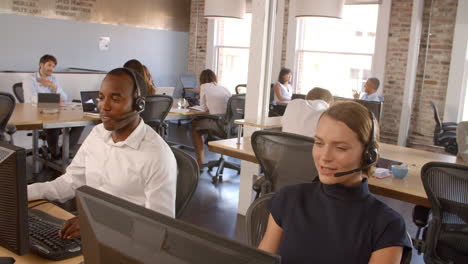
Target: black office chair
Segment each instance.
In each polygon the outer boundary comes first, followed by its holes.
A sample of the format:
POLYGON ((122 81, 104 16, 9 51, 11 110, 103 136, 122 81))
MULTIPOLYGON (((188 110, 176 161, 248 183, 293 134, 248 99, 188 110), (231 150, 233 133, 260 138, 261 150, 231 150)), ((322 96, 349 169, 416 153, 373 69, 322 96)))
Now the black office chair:
POLYGON ((198 85, 198 82, 196 76, 192 74, 181 74, 180 76, 180 80, 183 90, 182 97, 186 99, 190 106, 199 105, 199 100, 197 97, 197 93, 196 93, 192 91, 187 91, 187 89, 197 89, 198 85))
POLYGON ((150 95, 145 97, 146 104, 145 109, 140 115, 146 124, 152 127, 161 137, 166 137, 167 133, 167 125, 164 121, 171 109, 173 102, 173 98, 169 96, 163 95, 150 95))
POLYGON ((371 101, 356 99, 352 99, 356 102, 364 106, 372 112, 378 121, 380 121, 382 110, 383 102, 371 101))
POLYGON ((20 83, 15 83, 12 88, 13 92, 17 99, 19 103, 24 103, 24 94, 23 89, 22 82, 18 82, 20 83))
POLYGON ((15 99, 12 94, 0 92, 0 141, 6 142, 11 144, 15 143, 13 141, 13 135, 16 131, 16 127, 14 126, 8 125, 8 122, 14 110, 15 106, 15 99), (8 141, 5 134, 9 134, 9 139, 8 141))
MULTIPOLYGON (((255 200, 249 207, 247 211, 245 220, 246 222, 246 236, 248 245, 252 247, 257 248, 262 240, 266 231, 269 216, 270 212, 269 207, 269 202, 271 198, 276 194, 274 193, 269 193, 255 200)), ((412 256, 412 249, 408 248, 405 248, 402 255, 401 264, 410 264, 412 256)), ((407 233, 407 234, 409 238, 409 234, 407 233)))
MULTIPOLYGON (((245 100, 245 94, 240 94, 238 95, 234 95, 229 99, 226 112, 223 116, 209 115, 204 115, 198 118, 200 119, 207 118, 214 120, 222 120, 223 127, 214 128, 205 130, 199 130, 200 134, 207 135, 206 143, 213 140, 217 140, 231 138, 236 136, 238 126, 234 124, 234 120, 244 118, 245 100)), ((221 155, 220 159, 216 161, 211 161, 203 165, 203 167, 207 167, 211 171, 214 167, 218 167, 216 173, 213 177, 213 183, 216 184, 222 181, 222 176, 224 168, 228 168, 236 170, 239 174, 241 168, 236 164, 225 161, 223 155, 221 155)))
POLYGON ((177 162, 178 173, 177 178, 176 205, 176 218, 180 218, 183 212, 189 203, 197 187, 199 178, 199 168, 197 163, 193 157, 178 148, 172 147, 173 152, 177 162))
POLYGON ((238 84, 235 88, 236 95, 237 94, 245 94, 246 92, 247 84, 238 84))
POLYGON ((291 133, 287 133, 283 132, 262 130, 263 131, 256 131, 252 134, 251 141, 254 152, 264 174, 264 176, 259 179, 254 183, 253 188, 256 193, 256 198, 267 193, 276 191, 285 185, 310 182, 316 179, 318 175, 312 156, 312 150, 314 142, 313 138, 291 133))
POLYGON ((299 94, 293 93, 295 94, 292 94, 291 100, 298 99, 304 99, 305 101, 306 95, 304 94, 299 94))
POLYGON ((446 152, 456 155, 458 152, 458 147, 456 139, 456 131, 458 124, 454 122, 442 122, 439 115, 437 106, 434 101, 430 101, 434 112, 434 119, 436 123, 434 130, 433 143, 437 146, 443 146, 446 152))
MULTIPOLYGON (((432 219, 429 221, 429 225, 423 229, 422 237, 419 237, 419 231, 415 241, 416 248, 423 252, 425 263, 433 263, 438 264, 447 263, 468 263, 468 166, 458 164, 438 162, 429 162, 422 167, 421 172, 421 176, 424 188, 431 204, 432 219)), ((425 226, 423 222, 420 226, 425 226)))

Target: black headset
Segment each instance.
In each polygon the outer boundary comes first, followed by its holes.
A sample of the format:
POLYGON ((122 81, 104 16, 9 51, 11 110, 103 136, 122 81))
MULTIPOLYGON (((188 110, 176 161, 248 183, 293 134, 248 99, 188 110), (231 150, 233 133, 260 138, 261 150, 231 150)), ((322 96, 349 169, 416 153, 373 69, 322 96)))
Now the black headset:
POLYGON ((377 162, 378 154, 378 150, 376 144, 376 135, 375 128, 376 124, 376 119, 372 111, 369 110, 370 117, 372 121, 371 133, 370 138, 367 144, 366 143, 365 149, 362 156, 363 163, 362 167, 369 167, 373 165, 377 162))
POLYGON ((146 102, 144 97, 142 97, 141 92, 141 85, 144 84, 144 81, 139 73, 132 69, 128 68, 121 68, 131 75, 132 78, 136 86, 137 93, 137 97, 134 100, 133 108, 136 112, 140 113, 144 111, 145 110, 146 102))

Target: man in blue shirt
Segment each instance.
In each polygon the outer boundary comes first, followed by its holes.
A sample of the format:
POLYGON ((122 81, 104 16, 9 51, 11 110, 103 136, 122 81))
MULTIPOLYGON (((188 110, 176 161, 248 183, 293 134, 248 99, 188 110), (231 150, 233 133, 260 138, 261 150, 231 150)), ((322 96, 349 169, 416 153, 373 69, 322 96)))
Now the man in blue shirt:
MULTIPOLYGON (((37 103, 38 93, 56 93, 60 94, 61 102, 66 102, 68 98, 67 94, 63 91, 53 73, 57 64, 57 60, 54 56, 46 54, 40 58, 39 65, 39 71, 27 76, 23 81, 23 90, 25 103, 37 103)), ((53 159, 58 159, 60 156, 60 152, 58 144, 60 129, 46 129, 45 131, 47 135, 47 143, 53 159)), ((78 127, 70 129, 70 146, 76 146, 82 131, 83 131, 83 127, 78 127)))
POLYGON ((353 91, 353 95, 354 99, 359 99, 363 100, 380 102, 383 101, 383 97, 379 96, 377 92, 380 82, 378 79, 373 77, 374 78, 369 78, 366 82, 364 86, 364 92, 365 92, 361 97, 361 95, 358 91, 354 90, 353 91))

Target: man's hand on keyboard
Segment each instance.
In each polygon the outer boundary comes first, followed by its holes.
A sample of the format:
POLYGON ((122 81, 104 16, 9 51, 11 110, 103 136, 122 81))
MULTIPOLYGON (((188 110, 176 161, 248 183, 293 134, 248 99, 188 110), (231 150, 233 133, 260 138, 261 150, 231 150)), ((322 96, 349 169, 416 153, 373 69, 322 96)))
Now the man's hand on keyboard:
POLYGON ((65 222, 60 232, 59 231, 59 236, 62 238, 68 239, 72 239, 80 235, 80 228, 79 224, 78 217, 73 217, 65 222))

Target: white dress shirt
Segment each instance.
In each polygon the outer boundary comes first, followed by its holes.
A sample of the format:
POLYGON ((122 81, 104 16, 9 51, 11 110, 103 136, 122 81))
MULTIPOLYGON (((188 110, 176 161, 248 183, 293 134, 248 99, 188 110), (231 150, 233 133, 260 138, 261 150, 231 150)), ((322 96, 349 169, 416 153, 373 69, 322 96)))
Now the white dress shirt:
MULTIPOLYGON (((43 79, 38 72, 36 72, 28 76, 22 81, 23 87, 24 99, 25 103, 37 103, 38 93, 54 93, 52 88, 44 86, 36 80, 43 79)), ((45 78, 47 80, 52 82, 57 88, 56 93, 60 94, 62 102, 66 102, 68 98, 66 93, 64 92, 56 78, 52 75, 45 78)))
POLYGON ((76 189, 83 185, 87 185, 166 215, 175 217, 175 209, 177 174, 177 164, 172 151, 163 139, 150 127, 141 120, 139 124, 125 141, 114 143, 110 132, 105 129, 102 124, 96 125, 79 150, 72 162, 68 167, 66 173, 53 181, 44 183, 36 183, 28 186, 28 201, 41 199, 65 201, 74 197, 76 189))
POLYGON ((311 137, 315 136, 318 121, 321 115, 329 106, 325 101, 321 100, 311 100, 295 99, 288 103, 284 114, 281 119, 282 127, 283 132, 293 133, 311 137))
POLYGON ((200 106, 202 110, 207 111, 211 114, 216 115, 225 113, 227 109, 227 104, 231 96, 231 92, 227 88, 223 86, 217 85, 213 83, 205 83, 200 86, 200 106))
POLYGON ((371 94, 364 93, 361 97, 360 99, 362 100, 373 101, 380 102, 382 101, 377 92, 375 92, 371 94))

